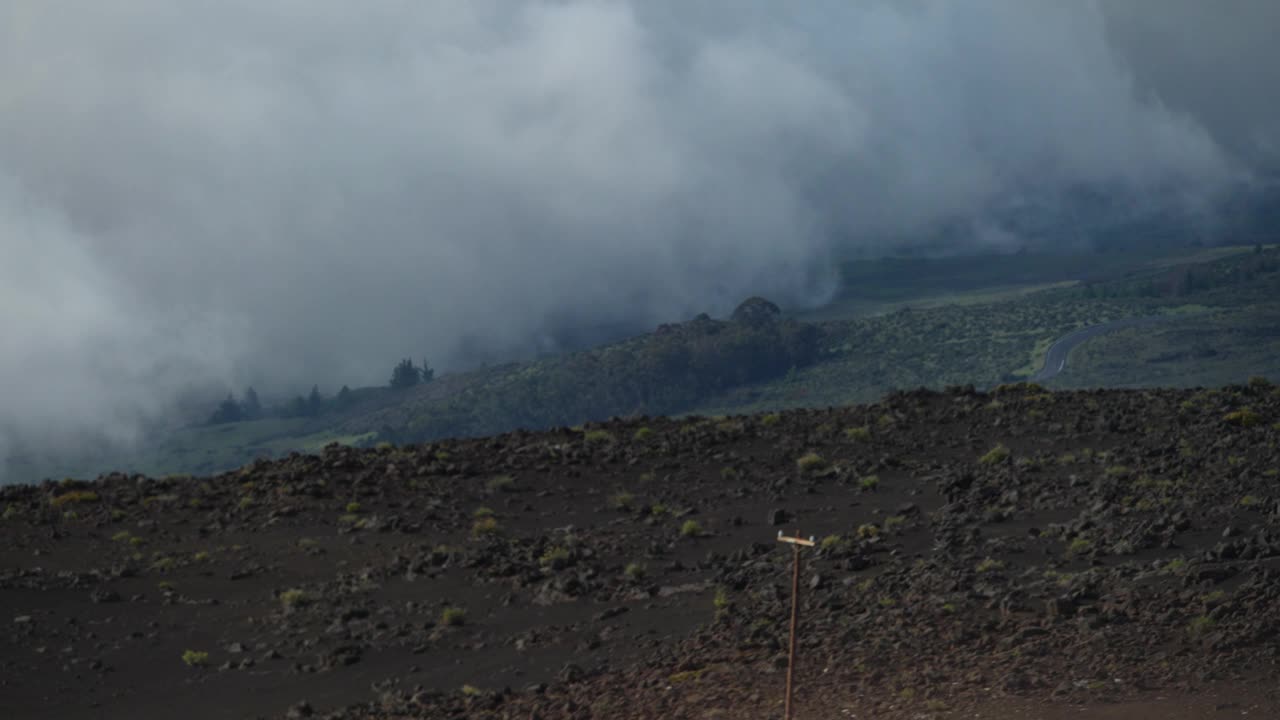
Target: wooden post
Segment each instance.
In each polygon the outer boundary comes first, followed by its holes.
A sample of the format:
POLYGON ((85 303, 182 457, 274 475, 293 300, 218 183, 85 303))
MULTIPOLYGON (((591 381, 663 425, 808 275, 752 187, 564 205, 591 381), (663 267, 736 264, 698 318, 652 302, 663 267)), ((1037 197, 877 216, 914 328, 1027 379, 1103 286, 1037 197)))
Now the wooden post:
POLYGON ((792 607, 791 611, 789 649, 784 716, 784 720, 792 720, 794 681, 794 672, 796 661, 797 635, 798 625, 801 559, 800 550, 802 546, 813 547, 815 543, 813 536, 806 540, 799 536, 799 530, 794 537, 786 537, 779 530, 778 541, 792 544, 793 550, 792 607))

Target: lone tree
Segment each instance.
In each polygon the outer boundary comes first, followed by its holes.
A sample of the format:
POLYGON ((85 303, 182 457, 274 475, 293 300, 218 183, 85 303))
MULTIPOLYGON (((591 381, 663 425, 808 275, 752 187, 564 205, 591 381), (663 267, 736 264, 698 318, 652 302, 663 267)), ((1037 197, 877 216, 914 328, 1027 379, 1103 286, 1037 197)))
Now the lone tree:
POLYGON ((211 416, 209 420, 209 424, 220 424, 237 422, 243 419, 243 412, 239 402, 238 404, 230 392, 211 416))
POLYGON ((263 409, 258 395, 253 387, 249 387, 245 392, 244 397, 241 403, 241 414, 243 419, 248 420, 253 420, 261 418, 263 413, 263 409))
POLYGON ((307 414, 311 416, 319 415, 323 409, 323 399, 318 389, 318 385, 314 385, 307 399, 307 414))
POLYGON ((413 363, 412 359, 406 358, 401 361, 394 369, 389 384, 392 389, 406 389, 416 385, 422 380, 422 373, 413 363))
POLYGON ((433 368, 432 369, 425 358, 424 358, 422 367, 420 371, 421 379, 421 383, 429 383, 433 381, 435 372, 433 368))
POLYGON ((335 397, 335 405, 340 409, 345 409, 349 407, 353 401, 351 391, 348 386, 344 384, 335 397))

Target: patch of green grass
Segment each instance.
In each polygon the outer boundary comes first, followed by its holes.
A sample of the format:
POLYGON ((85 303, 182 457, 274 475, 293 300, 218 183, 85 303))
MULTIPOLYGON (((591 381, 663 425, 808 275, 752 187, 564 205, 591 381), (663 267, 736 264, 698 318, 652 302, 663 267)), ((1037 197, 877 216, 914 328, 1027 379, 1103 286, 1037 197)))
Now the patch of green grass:
POLYGON ((491 536, 497 534, 500 529, 499 524, 496 518, 492 516, 484 516, 474 520, 472 527, 472 535, 478 537, 491 536))
POLYGON ((1205 614, 1192 619, 1188 625, 1188 634, 1195 638, 1201 637, 1214 629, 1218 622, 1205 614))
POLYGON ((867 425, 847 428, 845 431, 845 437, 852 441, 863 442, 871 439, 871 428, 867 425))
POLYGON ((900 515, 887 516, 884 523, 885 532, 892 532, 906 523, 907 517, 900 515))
POLYGON ((631 510, 634 506, 635 498, 632 493, 625 491, 619 491, 610 498, 610 505, 613 509, 623 511, 631 510))
POLYGON ((979 458, 979 463, 983 465, 996 465, 1007 461, 1010 457, 1010 452, 1003 444, 999 444, 979 458))
POLYGON ((1006 566, 1002 561, 987 557, 977 565, 976 570, 979 573, 986 573, 1001 570, 1006 566))
POLYGON ((1076 556, 1087 554, 1093 549, 1093 543, 1088 539, 1081 537, 1076 537, 1069 545, 1067 550, 1068 554, 1076 556))
POLYGON ((69 504, 82 504, 97 503, 100 498, 96 492, 83 490, 75 490, 55 497, 50 500, 50 505, 56 508, 69 504))
POLYGON ((859 481, 859 487, 865 491, 873 491, 877 489, 881 481, 879 475, 872 475, 864 476, 859 481))
POLYGON ((591 430, 584 433, 584 441, 589 445, 605 445, 614 443, 614 436, 606 430, 591 430))
POLYGON ((280 594, 279 599, 282 605, 285 610, 294 610, 310 604, 311 599, 306 592, 300 589, 292 589, 284 591, 280 594))
POLYGON ((514 492, 515 488, 515 481, 513 477, 509 475, 501 475, 489 479, 486 483, 486 490, 490 493, 505 493, 514 492))
POLYGON ((723 587, 718 587, 713 599, 713 606, 719 614, 727 611, 731 604, 727 589, 723 587))
POLYGON ((799 471, 807 473, 817 471, 826 467, 827 461, 816 453, 810 452, 797 459, 796 464, 799 471))
POLYGON ((190 667, 204 667, 208 665, 210 656, 208 652, 191 650, 189 649, 182 654, 181 658, 183 663, 190 667))
POLYGON ((570 551, 566 548, 559 546, 550 546, 542 555, 539 559, 540 565, 557 569, 568 565, 572 556, 570 551))
POLYGON ((345 512, 349 514, 355 514, 360 512, 361 508, 361 504, 358 502, 348 502, 345 507, 345 512))
POLYGON ((1259 414, 1248 408, 1243 408, 1235 411, 1230 412, 1223 416, 1223 420, 1227 423, 1247 428, 1257 426, 1263 421, 1259 414))
POLYGON ((447 607, 443 609, 440 620, 441 625, 447 627, 456 627, 464 625, 466 621, 467 614, 464 609, 456 607, 447 607))

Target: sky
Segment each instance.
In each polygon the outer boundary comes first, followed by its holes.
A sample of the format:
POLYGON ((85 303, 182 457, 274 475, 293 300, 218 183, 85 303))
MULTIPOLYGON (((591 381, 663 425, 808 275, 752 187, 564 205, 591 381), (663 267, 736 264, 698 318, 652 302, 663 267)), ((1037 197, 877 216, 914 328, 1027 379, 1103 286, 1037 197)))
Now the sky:
POLYGON ((1280 97, 1275 92, 1280 4, 1266 0, 863 0, 364 0, 6 0, 0 4, 0 336, 0 447, 64 447, 88 435, 128 444, 190 391, 256 386, 265 394, 384 383, 398 357, 426 358, 444 371, 545 346, 565 325, 645 327, 706 311, 722 316, 747 295, 763 295, 792 308, 821 303, 834 289, 830 258, 854 246, 885 248, 955 217, 978 229, 959 251, 1007 249, 1022 242, 989 216, 989 208, 1027 192, 1043 198, 1084 183, 1194 201, 1280 166, 1280 97))

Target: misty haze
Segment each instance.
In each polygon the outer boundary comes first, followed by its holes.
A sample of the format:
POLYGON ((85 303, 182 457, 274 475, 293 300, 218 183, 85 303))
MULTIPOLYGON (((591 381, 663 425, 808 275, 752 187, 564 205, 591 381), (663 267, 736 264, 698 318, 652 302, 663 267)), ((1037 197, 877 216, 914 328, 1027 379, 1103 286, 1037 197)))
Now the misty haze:
MULTIPOLYGON (((182 702, 223 691, 238 698, 230 716, 352 708, 404 658, 437 678, 390 683, 385 717, 566 717, 561 702, 600 695, 604 717, 639 717, 657 707, 634 699, 670 683, 677 715, 756 702, 700 679, 717 677, 711 648, 738 648, 768 673, 782 667, 776 635, 752 622, 781 608, 784 594, 745 590, 785 580, 752 542, 768 543, 783 524, 834 538, 811 550, 818 568, 807 586, 833 636, 864 631, 929 688, 944 686, 939 668, 915 662, 944 637, 982 658, 984 675, 951 684, 1076 701, 1131 700, 1141 688, 1211 677, 1266 714, 1226 651, 1272 665, 1273 596, 1244 611, 1212 593, 1237 573, 1242 594, 1272 578, 1231 563, 1280 557, 1275 487, 1280 373, 1280 3, 1268 0, 0 0, 0 520, 13 556, 0 559, 0 605, 24 619, 0 643, 0 677, 61 677, 27 687, 18 705, 34 713, 66 692, 63 669, 15 659, 19 647, 62 647, 48 621, 6 593, 61 589, 56 571, 94 606, 145 607, 163 576, 164 606, 197 606, 222 586, 197 570, 220 561, 216 545, 241 546, 215 577, 246 578, 255 598, 225 597, 227 612, 277 621, 296 676, 216 686, 222 676, 250 671, 258 639, 180 635, 195 653, 168 669, 182 702), (902 639, 893 608, 966 607, 979 636, 1015 638, 1046 664, 1076 645, 1060 620, 1075 616, 1086 634, 1124 615, 1117 645, 1080 650, 1082 659, 1127 680, 1006 664, 1005 645, 924 632, 902 639), (354 572, 392 582, 439 581, 439 597, 349 601, 354 572), (1104 595, 1151 575, 1153 607, 1178 630, 1104 595), (613 648, 608 623, 627 610, 636 638, 659 633, 653 647, 613 648), (1182 618, 1171 577, 1198 589, 1195 615, 1182 618), (499 659, 436 664, 439 654, 490 647, 499 659), (481 684, 551 683, 524 700, 481 684), (375 675, 325 686, 324 675, 373 665, 375 675), (939 572, 893 575, 912 560, 939 572)), ((829 680, 898 699, 867 706, 890 714, 988 706, 980 693, 888 687, 883 678, 829 680)), ((137 717, 162 717, 149 668, 123 670, 137 717)), ((830 666, 872 663, 830 637, 813 646, 830 666)), ((837 715, 839 693, 809 696, 813 711, 837 715)), ((103 647, 76 655, 75 673, 111 654, 103 647)))
POLYGON ((1178 213, 1212 230, 1218 194, 1264 180, 1280 153, 1271 36, 1278 9, 1268 2, 1235 2, 1222 14, 1194 2, 1067 3, 813 2, 797 10, 766 2, 425 2, 421 3, 19 2, 0 9, 0 250, 4 445, 30 452, 78 446, 87 437, 135 444, 194 392, 203 402, 251 386, 285 399, 316 384, 327 390, 381 383, 397 358, 426 355, 440 371, 523 358, 592 327, 636 332, 705 312, 721 317, 749 295, 762 295, 789 309, 815 308, 836 293, 834 261, 859 251, 874 256, 921 244, 940 254, 1064 248, 1098 241, 1064 222, 1072 190, 1097 188, 1120 206, 1115 212, 1178 213))

